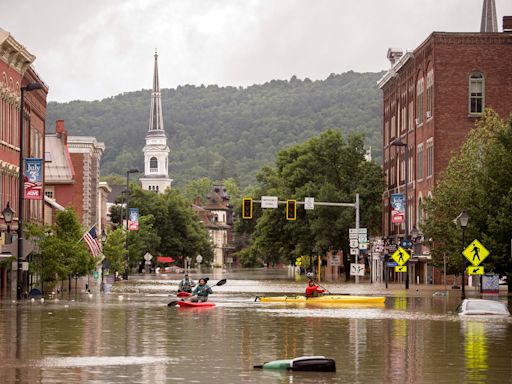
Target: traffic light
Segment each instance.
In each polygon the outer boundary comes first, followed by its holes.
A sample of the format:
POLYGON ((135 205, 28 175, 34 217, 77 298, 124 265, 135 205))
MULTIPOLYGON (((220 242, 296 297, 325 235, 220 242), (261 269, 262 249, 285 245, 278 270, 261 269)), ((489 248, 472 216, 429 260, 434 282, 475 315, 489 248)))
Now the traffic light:
POLYGON ((287 200, 286 203, 286 219, 289 220, 296 220, 296 200, 287 200))
POLYGON ((245 219, 252 219, 252 202, 253 204, 252 198, 243 198, 242 209, 242 218, 245 219))

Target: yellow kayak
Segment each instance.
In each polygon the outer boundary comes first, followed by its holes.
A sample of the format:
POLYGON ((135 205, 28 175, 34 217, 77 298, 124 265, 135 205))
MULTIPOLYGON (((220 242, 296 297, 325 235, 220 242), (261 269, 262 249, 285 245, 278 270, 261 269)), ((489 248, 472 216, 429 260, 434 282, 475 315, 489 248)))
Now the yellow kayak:
POLYGON ((344 303, 385 303, 385 297, 379 296, 363 296, 341 295, 326 295, 317 297, 307 298, 304 296, 285 296, 263 297, 258 297, 261 302, 289 303, 328 303, 332 304, 337 303, 341 304, 344 303))

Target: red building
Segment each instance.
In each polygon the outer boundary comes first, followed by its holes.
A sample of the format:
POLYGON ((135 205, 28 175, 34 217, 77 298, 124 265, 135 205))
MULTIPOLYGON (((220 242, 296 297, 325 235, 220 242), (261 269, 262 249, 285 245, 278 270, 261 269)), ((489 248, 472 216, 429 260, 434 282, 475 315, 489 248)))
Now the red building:
MULTIPOLYGON (((0 28, 0 212, 9 204, 10 208, 14 210, 14 217, 9 229, 9 234, 3 215, 0 220, 0 245, 2 253, 16 255, 17 250, 16 243, 11 243, 11 236, 18 228, 18 208, 19 184, 20 127, 21 87, 36 82, 42 84, 44 88, 25 93, 23 117, 24 121, 24 149, 26 158, 33 157, 39 158, 43 157, 46 110, 47 87, 31 65, 36 58, 8 32, 0 28)), ((39 200, 24 200, 24 222, 42 222, 43 216, 43 203, 39 200)), ((0 263, 0 292, 5 292, 10 266, 0 263)), ((26 246, 24 251, 29 252, 32 247, 26 246)))
MULTIPOLYGON (((406 171, 408 182, 407 204, 409 233, 416 227, 421 233, 426 199, 432 195, 433 189, 447 165, 453 151, 457 150, 486 107, 494 108, 504 119, 512 110, 512 35, 508 18, 504 18, 504 32, 458 33, 434 32, 417 48, 402 55, 402 50, 390 49, 387 55, 393 66, 378 83, 383 92, 383 167, 386 177, 386 190, 383 196, 383 233, 385 238, 397 240, 405 235, 405 224, 393 224, 391 216, 390 195, 405 192, 406 171)), ((428 260, 428 251, 417 248, 417 258, 413 258, 409 274, 411 281, 429 282, 433 273, 421 259, 428 260)))

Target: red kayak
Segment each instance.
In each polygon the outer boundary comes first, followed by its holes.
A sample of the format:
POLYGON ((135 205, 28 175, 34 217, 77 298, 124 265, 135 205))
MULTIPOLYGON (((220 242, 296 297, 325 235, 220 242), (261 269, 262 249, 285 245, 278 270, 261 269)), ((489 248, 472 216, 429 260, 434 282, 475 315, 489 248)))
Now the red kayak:
POLYGON ((215 305, 215 303, 209 302, 197 302, 183 301, 179 301, 178 304, 181 307, 194 307, 198 308, 203 307, 203 308, 208 307, 214 307, 215 305))
POLYGON ((181 291, 183 292, 178 292, 176 296, 179 297, 188 297, 192 296, 192 294, 188 292, 185 292, 181 291))

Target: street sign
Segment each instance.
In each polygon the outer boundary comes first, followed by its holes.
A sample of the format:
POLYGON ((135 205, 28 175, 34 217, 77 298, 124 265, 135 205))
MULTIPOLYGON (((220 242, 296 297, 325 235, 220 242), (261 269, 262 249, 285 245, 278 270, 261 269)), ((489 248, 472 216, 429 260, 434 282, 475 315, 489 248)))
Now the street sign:
POLYGON ((488 256, 490 252, 476 239, 461 253, 470 261, 473 266, 477 266, 488 256))
POLYGON ((404 264, 410 259, 410 255, 407 252, 406 250, 401 247, 400 247, 393 253, 392 258, 399 266, 405 265, 404 264))
POLYGON ((484 273, 484 267, 482 266, 478 266, 476 267, 468 267, 467 269, 467 273, 470 275, 483 275, 484 273))
POLYGON ((337 266, 341 265, 340 261, 340 257, 337 255, 333 255, 331 261, 331 265, 333 266, 337 266))
POLYGON ((359 244, 357 239, 351 239, 350 242, 350 248, 357 248, 359 244))
POLYGON ((401 246, 404 248, 408 249, 412 248, 412 244, 411 240, 408 240, 404 239, 403 241, 402 239, 401 246))
POLYGON ((358 232, 357 230, 356 232, 356 228, 349 228, 349 234, 367 234, 367 228, 359 228, 358 232))
POLYGON ((350 251, 350 255, 358 255, 359 251, 359 249, 357 248, 351 248, 350 251))
POLYGON ((367 242, 361 243, 360 241, 359 245, 359 249, 362 250, 367 250, 368 248, 368 244, 367 242))
POLYGON ((153 256, 148 252, 144 255, 144 259, 147 261, 148 261, 152 260, 153 256))
POLYGON ((99 272, 97 271, 93 271, 92 275, 93 275, 94 280, 98 280, 99 276, 99 272))
POLYGON ((305 210, 314 210, 314 198, 312 197, 306 197, 304 201, 304 206, 305 210))
POLYGON ((394 262, 386 262, 386 266, 389 267, 397 267, 398 265, 397 263, 393 261, 394 262))
POLYGON ((407 271, 407 266, 396 266, 395 268, 395 272, 400 273, 406 273, 407 271))
POLYGON ((359 233, 358 238, 359 243, 366 243, 368 242, 367 235, 368 234, 360 234, 359 233))
POLYGON ((201 255, 197 255, 196 258, 196 262, 199 264, 202 262, 203 258, 201 255))
POLYGON ((262 196, 261 199, 261 208, 277 208, 278 206, 278 197, 274 196, 262 196))
POLYGON ((355 276, 364 276, 365 270, 365 265, 363 264, 350 263, 350 275, 355 276))

